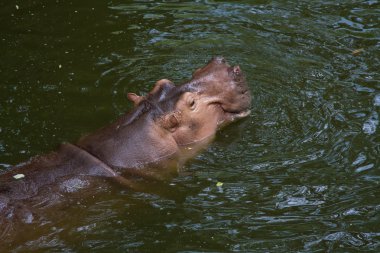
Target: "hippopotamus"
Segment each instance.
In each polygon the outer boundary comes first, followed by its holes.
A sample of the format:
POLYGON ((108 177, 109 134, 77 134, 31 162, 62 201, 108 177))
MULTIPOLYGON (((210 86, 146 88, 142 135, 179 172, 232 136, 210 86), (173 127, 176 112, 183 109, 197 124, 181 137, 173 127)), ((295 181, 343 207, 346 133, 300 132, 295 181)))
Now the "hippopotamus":
POLYGON ((86 189, 105 183, 116 183, 135 190, 139 190, 135 177, 157 180, 164 179, 176 172, 183 163, 202 149, 212 140, 219 128, 246 116, 250 113, 251 96, 243 72, 239 66, 230 66, 223 57, 215 57, 204 66, 196 70, 189 81, 177 86, 167 78, 156 82, 152 90, 146 96, 140 96, 134 93, 127 93, 128 99, 133 102, 133 109, 123 115, 113 123, 81 138, 74 144, 62 143, 57 150, 48 154, 38 156, 16 166, 0 176, 0 238, 11 231, 15 220, 25 223, 33 223, 36 218, 36 209, 56 204, 79 192, 81 197, 85 196, 86 189))

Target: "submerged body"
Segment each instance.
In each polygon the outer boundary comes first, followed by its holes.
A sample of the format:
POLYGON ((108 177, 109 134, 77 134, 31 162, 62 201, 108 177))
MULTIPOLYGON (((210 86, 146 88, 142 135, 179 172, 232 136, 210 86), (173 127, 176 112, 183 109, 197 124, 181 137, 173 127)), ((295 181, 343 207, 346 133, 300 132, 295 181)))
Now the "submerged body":
POLYGON ((34 158, 27 162, 19 165, 4 174, 0 175, 0 237, 5 237, 13 231, 16 223, 32 223, 42 218, 38 213, 43 207, 56 205, 78 193, 81 199, 86 196, 86 189, 98 187, 108 181, 113 181, 130 188, 139 190, 137 185, 131 179, 131 175, 145 178, 162 179, 173 173, 189 158, 193 156, 211 141, 219 127, 248 115, 251 97, 244 77, 239 66, 230 67, 222 57, 215 57, 206 66, 195 71, 190 81, 178 86, 166 79, 158 81, 150 93, 145 98, 129 92, 128 97, 135 105, 134 109, 120 118, 114 123, 80 139, 76 144, 62 144, 57 151, 34 158), (22 174, 24 178, 18 179, 13 177, 18 174, 22 174))

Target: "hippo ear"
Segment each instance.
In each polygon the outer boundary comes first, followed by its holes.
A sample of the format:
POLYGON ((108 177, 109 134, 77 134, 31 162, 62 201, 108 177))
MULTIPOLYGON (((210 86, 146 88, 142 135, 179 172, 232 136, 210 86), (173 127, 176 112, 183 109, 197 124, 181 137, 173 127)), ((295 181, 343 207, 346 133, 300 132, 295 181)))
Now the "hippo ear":
POLYGON ((137 94, 133 93, 128 93, 127 96, 128 99, 134 103, 134 106, 136 106, 145 98, 142 96, 138 96, 137 94))
POLYGON ((161 79, 155 83, 154 88, 148 93, 150 94, 154 94, 158 92, 159 91, 164 91, 165 93, 169 91, 171 89, 175 87, 174 83, 171 81, 167 79, 161 79))
POLYGON ((195 78, 195 77, 202 69, 203 68, 199 68, 197 69, 193 72, 192 77, 195 78))
POLYGON ((179 111, 178 111, 167 114, 161 117, 159 123, 160 121, 161 126, 171 132, 174 132, 178 127, 180 123, 181 119, 181 115, 179 111))

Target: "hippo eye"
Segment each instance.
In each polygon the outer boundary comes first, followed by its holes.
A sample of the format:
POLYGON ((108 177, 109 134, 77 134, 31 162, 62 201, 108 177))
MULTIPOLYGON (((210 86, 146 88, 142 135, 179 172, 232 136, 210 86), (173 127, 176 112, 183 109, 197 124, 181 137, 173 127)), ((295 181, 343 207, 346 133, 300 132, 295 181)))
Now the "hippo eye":
POLYGON ((195 108, 195 99, 191 99, 189 102, 189 106, 191 110, 194 110, 195 108))

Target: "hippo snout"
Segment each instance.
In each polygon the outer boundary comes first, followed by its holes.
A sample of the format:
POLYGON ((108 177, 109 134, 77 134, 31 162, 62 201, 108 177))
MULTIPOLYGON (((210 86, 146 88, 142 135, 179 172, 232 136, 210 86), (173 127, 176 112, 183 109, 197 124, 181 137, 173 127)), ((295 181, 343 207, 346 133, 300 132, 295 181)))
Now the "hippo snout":
POLYGON ((242 115, 247 116, 251 105, 251 94, 244 74, 240 66, 238 65, 233 66, 229 65, 225 58, 221 56, 218 56, 211 59, 207 65, 196 70, 193 74, 192 87, 194 87, 209 97, 211 102, 219 105, 223 110, 226 115, 226 118, 237 118, 236 115, 242 115))

